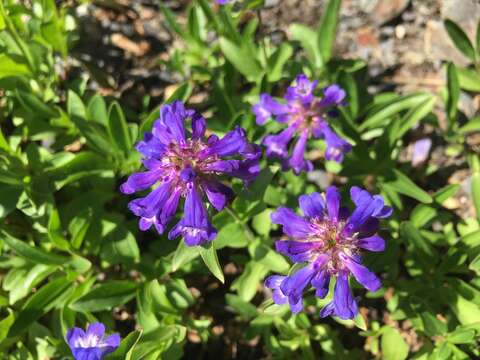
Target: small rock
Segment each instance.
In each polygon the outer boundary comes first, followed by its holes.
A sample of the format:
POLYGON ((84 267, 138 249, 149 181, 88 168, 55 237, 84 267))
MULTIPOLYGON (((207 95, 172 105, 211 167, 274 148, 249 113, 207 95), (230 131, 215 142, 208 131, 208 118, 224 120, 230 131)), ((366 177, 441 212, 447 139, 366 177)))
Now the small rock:
POLYGON ((223 334, 224 332, 224 327, 221 325, 217 325, 212 328, 212 333, 217 336, 219 336, 223 334))
POLYGON ((326 189, 331 183, 331 180, 327 172, 320 170, 317 170, 307 173, 307 179, 311 182, 315 183, 317 185, 322 189, 326 189))
POLYGON ((409 0, 377 0, 376 4, 371 13, 371 18, 372 16, 373 21, 380 25, 384 24, 390 21, 400 15, 407 7, 409 3, 409 0))
POLYGON ((147 41, 134 42, 120 33, 112 34, 111 39, 112 44, 119 48, 120 48, 129 53, 131 53, 137 56, 141 56, 148 52, 150 46, 147 41))
POLYGON ((398 39, 403 39, 405 37, 406 33, 406 28, 402 25, 397 25, 395 28, 395 34, 398 39))

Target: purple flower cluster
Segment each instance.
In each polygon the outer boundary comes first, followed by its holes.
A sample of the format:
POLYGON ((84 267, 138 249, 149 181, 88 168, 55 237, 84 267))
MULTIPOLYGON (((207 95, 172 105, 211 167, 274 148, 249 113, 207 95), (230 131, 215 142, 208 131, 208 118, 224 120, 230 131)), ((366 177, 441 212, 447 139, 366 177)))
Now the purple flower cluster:
MULTIPOLYGON (((206 202, 218 211, 222 210, 234 195, 232 189, 220 180, 225 177, 241 179, 246 185, 254 180, 260 171, 259 162, 262 153, 260 147, 249 142, 243 129, 238 126, 221 138, 215 135, 206 136, 206 121, 202 116, 186 108, 182 102, 177 101, 161 107, 159 118, 135 148, 141 153, 145 171, 132 174, 121 186, 122 193, 129 194, 155 187, 150 193, 129 203, 129 209, 140 218, 139 226, 142 232, 154 226, 161 235, 177 211, 180 201, 184 199, 183 217, 168 233, 169 240, 181 236, 188 246, 201 245, 214 239, 217 232, 210 222, 206 202)), ((278 304, 288 303, 293 314, 303 309, 303 294, 307 287, 313 287, 317 297, 323 298, 328 294, 331 278, 335 280, 333 300, 321 310, 321 317, 332 315, 351 320, 358 314, 358 307, 349 286, 350 274, 369 291, 377 291, 381 285, 378 277, 362 264, 361 250, 384 251, 385 241, 376 234, 380 219, 389 217, 393 210, 385 205, 382 197, 357 187, 350 188, 350 195, 355 207, 351 213, 348 208, 341 206, 341 197, 336 187, 330 186, 324 195, 317 193, 301 196, 299 202, 303 217, 282 206, 271 215, 272 222, 282 225, 286 238, 276 242, 276 250, 301 266, 288 276, 274 275, 266 279, 265 286, 273 290, 273 300, 278 304)), ((335 84, 325 88, 322 97, 314 96, 317 81, 311 81, 304 75, 298 75, 295 84, 287 89, 284 103, 277 102, 269 94, 262 94, 259 103, 253 107, 257 123, 262 124, 271 117, 287 126, 281 133, 266 136, 263 140, 267 156, 280 157, 285 169, 292 168, 295 173, 312 170, 313 164, 304 157, 308 138, 324 138, 327 144, 326 159, 342 162, 345 153, 351 150, 351 145, 332 130, 327 121, 337 107, 343 104, 346 92, 335 84), (289 145, 295 137, 299 137, 290 152, 289 145)), ((82 344, 90 342, 74 340, 83 338, 69 333, 69 344, 82 344)))
POLYGON ((101 323, 92 323, 87 328, 86 332, 78 327, 74 327, 67 332, 66 340, 72 352, 72 354, 75 360, 101 360, 108 354, 116 350, 120 343, 120 336, 117 334, 113 334, 105 338, 105 326, 101 323))
POLYGON ((266 147, 267 156, 280 158, 285 169, 293 169, 297 175, 302 171, 311 171, 313 167, 312 163, 305 159, 305 154, 308 138, 325 138, 327 148, 325 156, 327 160, 342 161, 345 153, 351 150, 351 145, 336 134, 326 120, 334 115, 334 107, 342 105, 346 94, 337 84, 326 87, 321 98, 315 96, 314 92, 317 86, 317 81, 310 81, 304 74, 297 76, 295 85, 289 87, 284 95, 285 103, 278 102, 268 94, 261 94, 259 103, 253 105, 253 111, 256 117, 257 124, 262 125, 270 118, 274 118, 278 122, 286 125, 285 129, 278 134, 265 136, 263 143, 266 147), (298 138, 290 153, 289 145, 297 135, 298 138))
POLYGON ((144 140, 138 143, 136 149, 143 155, 142 162, 147 171, 132 174, 120 188, 123 193, 130 194, 156 186, 146 197, 135 199, 129 203, 129 209, 140 218, 139 226, 143 232, 153 225, 161 235, 176 212, 181 198, 184 198, 184 216, 168 233, 169 240, 183 235, 186 244, 190 246, 200 245, 215 239, 217 232, 209 221, 207 209, 203 199, 205 195, 213 207, 220 212, 234 195, 232 189, 219 181, 220 176, 236 177, 247 183, 253 180, 259 172, 259 159, 262 153, 258 146, 248 142, 245 131, 238 127, 226 134, 222 139, 213 134, 206 138, 206 121, 202 116, 186 108, 182 102, 176 101, 171 104, 165 105, 160 109, 160 118, 154 123, 152 132, 145 133, 144 140), (186 127, 186 120, 191 120, 191 132, 186 127))
POLYGON ((351 214, 347 208, 341 206, 341 196, 336 187, 331 186, 326 190, 325 197, 316 192, 299 197, 299 204, 304 216, 297 215, 294 211, 284 207, 277 209, 271 216, 272 222, 282 225, 284 234, 290 239, 276 241, 276 250, 287 256, 295 263, 306 263, 307 265, 288 276, 273 275, 266 279, 265 286, 273 290, 273 301, 278 304, 289 303, 292 313, 297 313, 303 309, 303 291, 310 285, 315 289, 316 297, 323 298, 329 293, 330 278, 336 278, 333 301, 324 307, 320 313, 322 317, 333 315, 343 319, 352 319, 358 314, 358 307, 347 282, 350 274, 369 291, 376 291, 382 286, 377 276, 361 263, 361 249, 377 252, 385 250, 385 241, 376 234, 380 219, 389 217, 392 213, 392 208, 385 206, 383 198, 379 195, 372 195, 367 191, 357 187, 351 187, 350 195, 355 207, 351 214))

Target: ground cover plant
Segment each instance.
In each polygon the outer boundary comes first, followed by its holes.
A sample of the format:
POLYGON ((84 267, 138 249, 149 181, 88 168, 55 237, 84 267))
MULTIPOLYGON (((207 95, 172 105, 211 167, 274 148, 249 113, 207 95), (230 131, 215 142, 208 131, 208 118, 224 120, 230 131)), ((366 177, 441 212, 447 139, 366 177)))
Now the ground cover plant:
MULTIPOLYGON (((318 359, 472 359, 480 357, 480 150, 474 140, 480 129, 479 109, 466 111, 460 98, 480 94, 480 21, 473 36, 449 18, 442 25, 446 35, 466 61, 442 63, 444 83, 438 91, 402 91, 381 86, 370 75, 368 62, 333 51, 344 5, 340 0, 324 1, 315 26, 291 22, 282 37, 266 30, 265 11, 285 4, 259 0, 195 0, 182 2, 144 1, 108 1, 0 0, 0 358, 5 359, 318 359), (119 13, 124 24, 144 4, 158 16, 171 41, 153 65, 163 92, 142 93, 151 79, 139 77, 115 84, 125 74, 109 72, 115 51, 92 40, 85 11, 101 9, 119 13), (459 170, 468 176, 465 182, 452 180, 452 172, 459 170), (440 153, 441 162, 429 161, 440 153), (458 207, 461 198, 465 211, 458 207)), ((116 43, 143 58, 142 45, 113 35, 116 43)), ((137 18, 147 22, 145 13, 137 18)))

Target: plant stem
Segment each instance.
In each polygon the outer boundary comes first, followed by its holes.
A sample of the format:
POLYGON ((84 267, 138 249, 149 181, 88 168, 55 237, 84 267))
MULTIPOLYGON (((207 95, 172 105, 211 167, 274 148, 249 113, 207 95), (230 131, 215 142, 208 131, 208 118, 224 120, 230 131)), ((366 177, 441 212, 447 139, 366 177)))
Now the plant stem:
POLYGON ((261 49, 262 47, 264 57, 265 59, 265 64, 267 64, 268 59, 268 55, 267 53, 265 37, 263 35, 262 26, 263 28, 263 23, 261 13, 261 9, 257 9, 256 11, 259 22, 259 30, 260 28, 259 34, 261 38, 260 45, 261 49))

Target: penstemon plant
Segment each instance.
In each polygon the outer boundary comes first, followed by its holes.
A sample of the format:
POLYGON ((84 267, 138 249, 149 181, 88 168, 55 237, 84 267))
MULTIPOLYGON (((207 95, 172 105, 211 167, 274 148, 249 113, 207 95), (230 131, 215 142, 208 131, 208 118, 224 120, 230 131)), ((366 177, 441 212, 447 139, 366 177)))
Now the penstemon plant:
POLYGON ((309 284, 315 289, 315 295, 322 299, 328 294, 331 277, 336 279, 333 301, 326 305, 320 313, 321 318, 332 314, 342 319, 353 319, 358 313, 358 306, 349 288, 348 282, 349 274, 353 275, 357 281, 370 291, 377 291, 381 286, 380 280, 362 264, 360 250, 381 251, 385 250, 385 241, 375 233, 378 227, 378 219, 389 217, 394 209, 384 205, 384 201, 380 195, 371 196, 368 192, 357 187, 351 187, 350 194, 356 207, 350 215, 348 209, 340 206, 341 197, 337 188, 331 186, 326 189, 325 197, 316 192, 299 197, 299 204, 305 217, 299 216, 290 209, 282 207, 271 214, 272 222, 282 225, 284 234, 295 240, 279 240, 276 244, 277 251, 287 256, 295 263, 307 263, 308 265, 287 276, 274 275, 266 279, 265 286, 273 290, 274 302, 281 305, 288 302, 293 313, 297 313, 303 309, 302 293, 309 284))
POLYGON ((439 93, 424 91, 408 93, 378 90, 379 79, 371 80, 367 62, 336 53, 333 46, 342 8, 341 0, 326 1, 317 28, 294 22, 272 32, 272 14, 288 3, 257 0, 193 0, 189 2, 77 2, 0 0, 0 354, 2 359, 147 360, 152 359, 345 359, 480 359, 480 158, 476 139, 480 126, 478 110, 466 112, 461 98, 479 94, 480 25, 474 37, 449 18, 443 23, 450 40, 466 58, 463 64, 445 63, 446 83, 439 93), (149 39, 153 27, 163 43, 144 52, 144 42, 131 41, 116 33, 124 30, 149 39), (142 97, 138 94, 149 84, 139 73, 160 75, 160 89, 142 97), (93 42, 106 47, 98 57, 81 52, 93 42), (129 69, 140 58, 143 69, 129 69))
POLYGON ((136 148, 143 156, 142 162, 148 171, 131 175, 121 187, 122 192, 128 194, 146 189, 156 183, 159 185, 145 198, 137 199, 129 203, 130 210, 140 218, 140 230, 146 230, 154 225, 158 233, 162 234, 177 209, 180 197, 185 197, 184 216, 180 222, 170 230, 168 236, 170 240, 181 235, 188 246, 199 245, 215 239, 216 231, 209 221, 206 207, 201 199, 204 193, 215 210, 221 211, 233 197, 233 190, 219 181, 221 175, 240 178, 247 183, 253 181, 259 172, 258 158, 262 155, 259 147, 248 142, 245 131, 239 127, 231 131, 220 139, 214 134, 205 139, 206 122, 203 117, 192 110, 187 110, 180 101, 164 105, 160 110, 160 118, 154 123, 152 132, 145 133, 144 140, 138 143, 136 148), (191 118, 191 135, 188 139, 185 121, 191 118))

